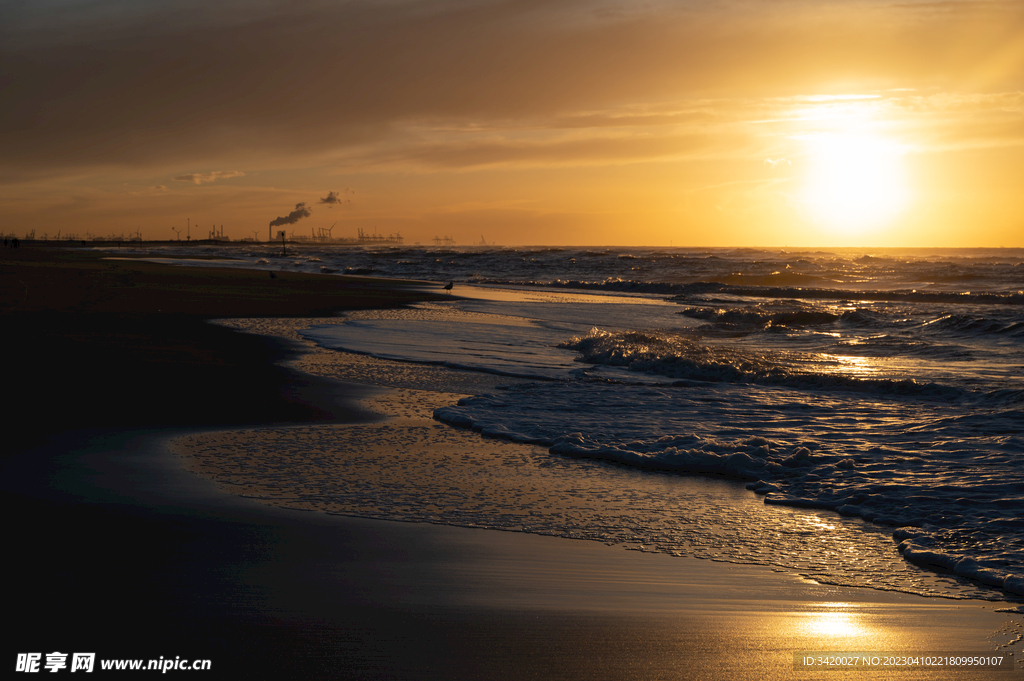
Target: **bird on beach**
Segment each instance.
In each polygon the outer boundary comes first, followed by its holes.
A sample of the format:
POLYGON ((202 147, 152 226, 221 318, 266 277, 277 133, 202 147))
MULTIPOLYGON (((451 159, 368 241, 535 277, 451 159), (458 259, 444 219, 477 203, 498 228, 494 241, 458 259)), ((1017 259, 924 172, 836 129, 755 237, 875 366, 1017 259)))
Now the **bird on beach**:
POLYGON ((443 287, 450 294, 454 286, 454 282, 452 281, 447 284, 447 285, 443 287))

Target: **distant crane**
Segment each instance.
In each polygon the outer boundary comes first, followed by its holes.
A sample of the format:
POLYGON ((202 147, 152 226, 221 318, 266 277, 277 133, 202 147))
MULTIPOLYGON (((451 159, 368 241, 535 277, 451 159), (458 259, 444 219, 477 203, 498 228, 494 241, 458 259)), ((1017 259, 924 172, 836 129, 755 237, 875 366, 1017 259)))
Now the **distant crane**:
POLYGON ((328 228, 312 228, 312 237, 313 241, 327 243, 333 240, 332 232, 334 227, 337 223, 337 221, 328 228))
POLYGON ((377 234, 375 227, 373 234, 365 233, 361 227, 358 231, 357 243, 362 244, 378 244, 401 245, 405 239, 398 233, 386 236, 377 234))

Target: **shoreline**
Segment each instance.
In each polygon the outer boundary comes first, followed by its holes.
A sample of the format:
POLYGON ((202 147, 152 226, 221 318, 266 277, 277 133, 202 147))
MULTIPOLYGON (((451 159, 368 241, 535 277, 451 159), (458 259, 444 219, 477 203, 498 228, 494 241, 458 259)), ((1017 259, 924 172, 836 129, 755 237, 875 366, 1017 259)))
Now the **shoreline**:
MULTIPOLYGON (((244 420, 244 405, 195 423, 172 423, 182 412, 152 424, 132 423, 133 411, 81 434, 80 419, 64 423, 66 438, 51 433, 31 438, 4 461, 6 471, 19 473, 3 486, 9 512, 27 520, 14 533, 18 546, 31 549, 19 565, 19 577, 39 600, 21 613, 27 622, 14 639, 18 652, 94 646, 108 656, 141 657, 143 651, 211 657, 222 669, 280 670, 282 678, 310 678, 342 674, 356 678, 518 678, 539 673, 551 678, 691 677, 784 678, 793 675, 791 646, 826 640, 820 630, 790 626, 809 618, 831 625, 834 645, 851 644, 868 630, 914 644, 951 645, 965 635, 989 643, 995 624, 1018 621, 960 601, 900 612, 893 606, 916 597, 886 595, 878 608, 846 607, 838 625, 833 605, 794 610, 794 604, 867 602, 844 588, 802 584, 764 568, 725 567, 735 577, 716 598, 708 592, 723 585, 723 564, 699 560, 682 570, 680 559, 523 534, 333 517, 275 509, 214 493, 181 470, 172 474, 153 462, 168 462, 155 443, 169 431, 232 427, 226 415, 244 420), (104 608, 122 615, 117 624, 99 628, 89 622, 104 608), (787 597, 752 598, 747 586, 755 580, 787 597), (935 631, 935 621, 954 617, 959 625, 935 631), (73 562, 64 555, 67 546, 82 547, 73 562), (70 494, 59 494, 54 482, 70 483, 70 494), (65 615, 55 624, 47 608, 65 615), (67 613, 66 602, 78 602, 77 612, 67 613)), ((360 389, 283 370, 272 372, 300 422, 374 419, 350 400, 360 389)), ((260 347, 246 352, 245 372, 262 362, 302 363, 293 346, 248 342, 242 334, 198 331, 190 325, 192 343, 223 339, 224 348, 260 347)), ((106 333, 140 326, 159 333, 174 327, 135 319, 106 333)), ((139 352, 129 366, 151 369, 158 360, 139 352)), ((72 374, 95 381, 104 371, 72 374)), ((91 347, 102 346, 97 323, 91 347)), ((58 337, 56 322, 44 330, 58 337)))
MULTIPOLYGON (((449 402, 461 397, 434 390, 421 391, 392 386, 386 394, 364 398, 363 404, 384 416, 386 421, 362 426, 347 425, 335 426, 289 427, 284 433, 279 429, 249 429, 245 431, 221 431, 203 439, 203 446, 218 452, 204 462, 216 460, 216 464, 205 468, 195 456, 194 443, 191 455, 182 441, 193 437, 178 438, 177 453, 193 462, 193 470, 213 481, 227 494, 247 492, 244 497, 283 509, 318 512, 325 515, 374 522, 395 522, 477 532, 500 530, 502 534, 558 540, 574 537, 520 528, 447 520, 430 515, 416 514, 400 518, 392 507, 386 513, 376 509, 332 509, 316 502, 324 495, 321 488, 312 496, 292 497, 277 475, 270 495, 260 495, 251 488, 255 481, 239 471, 231 453, 237 454, 238 441, 253 438, 263 443, 263 447, 279 456, 285 451, 290 470, 308 485, 311 476, 306 473, 301 452, 318 447, 334 452, 341 451, 346 466, 352 466, 359 455, 352 447, 346 449, 339 443, 344 441, 367 443, 356 449, 369 450, 365 458, 379 462, 379 469, 402 470, 410 465, 410 461, 401 461, 388 454, 396 449, 390 437, 407 438, 413 428, 431 425, 447 432, 449 438, 463 438, 468 442, 463 447, 479 451, 500 448, 537 451, 540 459, 548 456, 545 448, 483 438, 476 434, 432 423, 430 416, 434 405, 423 405, 428 393, 432 401, 449 402), (342 433, 340 440, 331 438, 327 431, 342 433), (285 437, 289 443, 279 441, 267 446, 276 437, 285 437), (305 442, 296 447, 296 441, 305 442)), ((889 607, 902 607, 908 603, 928 604, 927 607, 1000 611, 1007 603, 949 598, 949 606, 939 605, 945 597, 932 595, 925 597, 890 589, 866 586, 845 586, 816 582, 791 570, 739 561, 721 561, 657 554, 644 548, 627 546, 627 552, 634 551, 658 560, 666 560, 667 571, 687 574, 691 580, 698 573, 705 587, 713 590, 721 586, 717 574, 721 569, 741 571, 748 580, 774 584, 772 588, 786 591, 781 601, 791 603, 803 601, 816 589, 832 589, 845 604, 844 609, 856 611, 867 603, 880 602, 889 607)), ((264 333, 301 342, 308 352, 290 364, 298 370, 314 371, 321 375, 353 379, 351 364, 366 364, 409 368, 404 364, 322 349, 311 342, 302 340, 296 330, 325 320, 290 320, 279 324, 275 319, 267 322, 235 319, 216 322, 249 333, 264 333)), ((446 469, 453 467, 452 459, 467 456, 456 443, 450 441, 445 445, 411 445, 418 466, 423 466, 425 454, 433 449, 442 449, 446 469)), ((616 562, 610 552, 621 551, 622 543, 612 548, 591 537, 586 537, 587 551, 605 552, 597 561, 616 562)), ((365 474, 340 477, 339 467, 325 464, 338 486, 343 487, 355 480, 366 481, 365 474)), ((422 366, 419 381, 439 381, 437 374, 458 373, 442 368, 422 366)), ((437 478, 417 468, 417 475, 423 475, 440 486, 451 489, 452 480, 437 478)), ((404 479, 385 483, 388 488, 408 486, 410 481, 404 479)), ((549 593, 543 599, 544 607, 552 607, 558 599, 549 593)), ((383 375, 379 366, 372 375, 379 381, 383 375)), ((394 504, 401 506, 410 504, 410 498, 394 504)), ((481 375, 480 380, 495 380, 491 375, 481 375)), ((659 609, 652 601, 643 607, 659 609)), ((413 491, 413 496, 422 496, 428 492, 413 491)), ((574 608, 588 608, 575 601, 574 608)), ((492 605, 494 597, 490 595, 486 600, 492 605)))
MULTIPOLYGON (((334 452, 352 452, 351 470, 371 470, 375 467, 329 428, 314 427, 270 434, 288 458, 288 468, 260 461, 247 443, 232 441, 232 433, 203 439, 201 445, 231 464, 213 466, 207 473, 220 476, 236 489, 260 487, 252 475, 246 482, 246 467, 259 466, 275 475, 274 491, 262 490, 269 503, 289 488, 302 508, 397 520, 424 519, 459 526, 513 529, 521 525, 516 515, 531 520, 528 531, 625 545, 647 551, 784 568, 804 577, 837 586, 860 587, 939 598, 1015 603, 1016 597, 901 558, 890 528, 820 509, 767 505, 743 483, 720 478, 641 472, 601 462, 550 456, 547 448, 479 435, 466 429, 437 427, 430 413, 467 395, 494 391, 497 386, 521 380, 435 366, 384 360, 364 355, 326 350, 299 335, 300 328, 345 321, 341 319, 218 320, 219 325, 286 339, 307 351, 291 367, 324 377, 393 388, 428 387, 422 395, 435 401, 419 414, 418 430, 409 419, 409 404, 385 406, 380 413, 405 415, 393 427, 406 429, 401 436, 388 432, 373 436, 374 427, 362 428, 361 439, 380 440, 379 453, 364 455, 370 460, 386 458, 394 469, 404 471, 415 463, 414 458, 393 456, 401 439, 417 439, 423 452, 439 446, 428 433, 443 433, 450 452, 488 452, 460 475, 452 475, 458 464, 424 468, 448 494, 401 495, 402 511, 360 510, 359 503, 380 504, 367 492, 360 503, 338 486, 348 475, 340 472, 330 485, 316 481, 318 464, 305 454, 327 443, 334 452), (547 508, 562 508, 561 514, 542 523, 519 496, 473 472, 473 467, 493 466, 497 477, 518 482, 509 487, 533 490, 533 498, 547 508), (762 536, 747 536, 747 543, 716 551, 706 546, 709 523, 727 533, 750 535, 741 525, 749 523, 765 532, 762 536), (649 506, 671 516, 694 516, 694 504, 679 504, 678 498, 701 499, 714 507, 727 497, 729 510, 703 509, 691 520, 669 525, 642 509, 649 506), (479 504, 468 490, 487 485, 495 499, 503 499, 501 507, 469 518, 459 507, 479 504), (836 572, 836 564, 816 560, 815 552, 839 555, 855 551, 858 561, 871 560, 873 572, 863 572, 860 566, 836 572), (778 556, 794 554, 793 543, 807 526, 823 531, 813 548, 796 549, 804 555, 779 562, 778 556), (592 502, 565 505, 561 499, 590 495, 592 502), (643 528, 635 539, 622 531, 635 521, 643 528), (541 474, 541 467, 550 471, 565 468, 562 480, 541 474), (598 514, 617 524, 587 522, 586 516, 598 514), (597 484, 590 480, 587 471, 602 471, 597 484), (634 497, 621 503, 607 502, 628 493, 634 497), (436 504, 447 504, 447 513, 437 516, 436 504), (672 541, 658 541, 658 534, 680 537, 672 541), (790 540, 770 541, 781 530, 790 540), (708 491, 717 481, 724 492, 708 491), (603 483, 606 476, 614 476, 616 484, 603 483), (521 472, 531 465, 536 472, 532 475, 521 472), (417 497, 429 497, 432 504, 421 503, 417 497), (739 525, 732 516, 748 519, 739 525), (297 476, 302 478, 300 485, 290 482, 297 476)), ((352 313, 344 319, 396 318, 411 312, 399 310, 379 313, 370 311, 352 313)), ((384 486, 413 489, 417 485, 396 473, 384 486)))

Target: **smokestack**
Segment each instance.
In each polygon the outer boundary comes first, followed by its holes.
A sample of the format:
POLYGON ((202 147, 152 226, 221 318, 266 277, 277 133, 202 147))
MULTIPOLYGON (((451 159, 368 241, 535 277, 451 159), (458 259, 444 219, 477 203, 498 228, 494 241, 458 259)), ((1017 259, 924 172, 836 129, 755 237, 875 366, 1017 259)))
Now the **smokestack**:
POLYGON ((303 218, 311 216, 311 211, 307 208, 305 202, 296 204, 296 209, 290 213, 285 217, 279 217, 269 223, 270 240, 272 240, 272 228, 276 226, 292 224, 303 218))

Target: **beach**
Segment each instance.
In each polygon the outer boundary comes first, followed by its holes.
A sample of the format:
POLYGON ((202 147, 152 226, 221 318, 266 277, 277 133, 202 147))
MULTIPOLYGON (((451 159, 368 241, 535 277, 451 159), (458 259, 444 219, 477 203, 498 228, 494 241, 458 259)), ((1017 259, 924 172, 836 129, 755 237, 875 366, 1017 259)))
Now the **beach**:
MULTIPOLYGON (((910 671, 795 670, 794 655, 801 652, 980 653, 1021 657, 1021 615, 996 612, 1006 603, 942 599, 816 583, 788 570, 648 552, 618 536, 594 542, 532 532, 458 527, 450 514, 472 505, 483 513, 527 512, 546 502, 545 519, 565 523, 578 505, 548 467, 509 466, 524 477, 473 477, 482 456, 540 462, 535 445, 486 439, 432 420, 432 410, 494 379, 401 364, 385 376, 372 360, 318 351, 293 334, 313 318, 327 324, 335 311, 392 307, 435 297, 419 284, 288 272, 274 277, 254 270, 175 267, 52 249, 25 248, 3 252, 5 356, 17 399, 8 414, 3 483, 21 598, 8 654, 93 651, 104 658, 180 657, 213 661, 209 676, 265 678, 708 678, 900 678, 910 671), (389 491, 390 505, 370 508, 380 493, 337 499, 360 483, 389 491), (234 459, 240 443, 260 438, 275 444, 234 459), (323 455, 295 463, 316 442, 325 443, 323 455), (214 325, 207 321, 225 318, 269 321, 214 325), (267 458, 292 452, 277 470, 267 458), (516 499, 528 482, 536 496, 516 499), (346 477, 331 474, 348 461, 346 477)), ((1007 672, 928 670, 928 678, 1007 678, 1007 672)))

